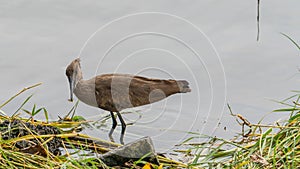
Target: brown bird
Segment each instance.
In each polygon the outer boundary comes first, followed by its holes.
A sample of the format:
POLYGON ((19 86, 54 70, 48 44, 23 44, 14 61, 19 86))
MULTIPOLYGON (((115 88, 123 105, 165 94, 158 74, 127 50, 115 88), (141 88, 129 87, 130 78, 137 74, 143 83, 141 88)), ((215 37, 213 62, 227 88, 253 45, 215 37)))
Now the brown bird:
POLYGON ((83 79, 79 58, 71 62, 66 69, 66 75, 68 79, 70 87, 70 97, 69 101, 73 101, 73 92, 77 97, 77 98, 86 104, 106 110, 110 112, 112 119, 112 127, 109 133, 109 136, 112 140, 112 134, 117 125, 117 122, 113 112, 116 112, 120 120, 122 127, 120 140, 122 144, 125 131, 126 125, 120 113, 121 110, 144 105, 159 101, 173 94, 190 92, 189 83, 184 80, 169 80, 153 79, 144 77, 125 74, 107 74, 99 75, 88 80, 83 80, 83 79))

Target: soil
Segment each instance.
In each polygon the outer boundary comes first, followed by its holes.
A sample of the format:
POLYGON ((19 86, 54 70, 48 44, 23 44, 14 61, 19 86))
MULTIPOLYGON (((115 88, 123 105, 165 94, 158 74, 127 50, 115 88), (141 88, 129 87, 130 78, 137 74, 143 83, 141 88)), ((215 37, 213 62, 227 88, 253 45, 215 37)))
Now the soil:
MULTIPOLYGON (((24 122, 16 119, 12 121, 6 120, 1 123, 0 124, 0 132, 3 140, 7 140, 15 138, 33 134, 36 135, 59 134, 61 133, 59 129, 55 127, 51 126, 38 125, 34 125, 28 122, 24 122)), ((60 155, 62 151, 58 148, 62 146, 62 139, 55 136, 52 140, 48 141, 45 145, 41 145, 43 142, 43 140, 39 139, 22 140, 15 143, 15 147, 19 149, 19 151, 20 151, 32 154, 38 154, 43 156, 47 156, 47 151, 50 152, 55 155, 60 155)), ((46 137, 46 139, 44 141, 48 139, 46 137)))

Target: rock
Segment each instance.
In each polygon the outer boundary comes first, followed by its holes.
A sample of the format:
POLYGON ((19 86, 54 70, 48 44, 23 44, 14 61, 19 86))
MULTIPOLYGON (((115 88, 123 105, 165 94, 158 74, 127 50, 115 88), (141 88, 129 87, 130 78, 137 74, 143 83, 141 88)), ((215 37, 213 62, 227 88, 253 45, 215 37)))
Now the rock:
POLYGON ((106 165, 111 166, 124 166, 126 162, 132 161, 136 161, 142 158, 144 158, 141 160, 145 161, 150 162, 150 163, 159 165, 159 163, 157 159, 152 141, 150 137, 144 137, 140 139, 113 150, 102 155, 100 158, 106 165))

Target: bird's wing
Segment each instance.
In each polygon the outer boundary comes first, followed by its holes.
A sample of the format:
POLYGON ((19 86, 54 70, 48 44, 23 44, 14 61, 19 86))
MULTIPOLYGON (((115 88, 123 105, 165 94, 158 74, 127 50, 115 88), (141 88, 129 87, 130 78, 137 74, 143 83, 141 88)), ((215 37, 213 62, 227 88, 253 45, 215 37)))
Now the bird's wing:
POLYGON ((180 87, 180 81, 173 80, 169 80, 153 79, 139 76, 135 76, 124 74, 107 74, 101 75, 96 77, 96 88, 97 100, 99 99, 98 103, 102 104, 102 107, 106 107, 118 109, 123 109, 127 108, 140 106, 158 101, 163 99, 170 95, 181 92, 180 87))

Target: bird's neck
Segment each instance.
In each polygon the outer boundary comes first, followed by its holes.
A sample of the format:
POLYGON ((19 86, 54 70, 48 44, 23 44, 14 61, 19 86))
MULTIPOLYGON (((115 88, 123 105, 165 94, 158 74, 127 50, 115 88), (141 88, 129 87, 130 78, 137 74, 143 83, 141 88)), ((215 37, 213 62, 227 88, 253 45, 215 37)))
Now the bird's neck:
POLYGON ((98 107, 97 101, 95 93, 95 83, 93 81, 87 80, 80 80, 77 84, 75 88, 74 89, 74 94, 76 95, 78 99, 87 104, 96 107, 98 107))
POLYGON ((75 77, 76 75, 75 80, 75 87, 78 83, 79 82, 83 80, 82 70, 81 72, 81 70, 79 66, 78 66, 76 70, 77 74, 76 72, 75 77))
POLYGON ((69 85, 72 85, 73 89, 72 93, 73 91, 74 93, 74 90, 78 85, 82 80, 83 82, 82 78, 83 80, 82 75, 82 74, 77 73, 79 72, 74 72, 74 74, 73 74, 71 79, 73 80, 71 82, 73 83, 69 85))

